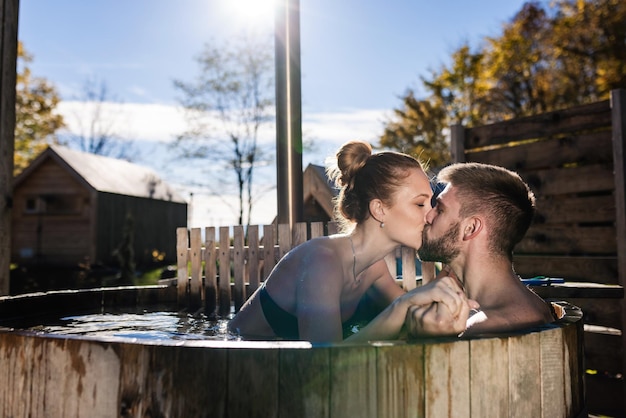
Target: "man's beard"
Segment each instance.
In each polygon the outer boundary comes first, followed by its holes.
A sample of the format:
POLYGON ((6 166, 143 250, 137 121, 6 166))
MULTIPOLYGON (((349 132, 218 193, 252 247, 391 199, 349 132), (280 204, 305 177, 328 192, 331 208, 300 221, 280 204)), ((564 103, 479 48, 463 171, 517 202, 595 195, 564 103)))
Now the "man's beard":
POLYGON ((460 251, 457 241, 460 230, 460 222, 457 222, 448 229, 441 237, 429 240, 427 237, 426 232, 429 227, 426 227, 423 231, 422 244, 418 251, 418 254, 421 261, 437 261, 446 264, 450 263, 453 259, 457 257, 460 251))

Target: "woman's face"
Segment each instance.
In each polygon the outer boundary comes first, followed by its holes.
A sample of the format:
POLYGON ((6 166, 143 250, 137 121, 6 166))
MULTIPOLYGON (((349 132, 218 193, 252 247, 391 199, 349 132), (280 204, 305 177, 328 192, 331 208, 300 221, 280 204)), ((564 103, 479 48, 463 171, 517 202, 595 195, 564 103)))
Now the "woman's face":
POLYGON ((422 243, 422 233, 425 223, 425 217, 431 208, 431 204, 432 192, 430 183, 425 173, 420 169, 411 169, 409 176, 405 178, 402 185, 394 192, 392 205, 386 208, 385 227, 390 238, 404 245, 415 249, 419 249, 422 243))

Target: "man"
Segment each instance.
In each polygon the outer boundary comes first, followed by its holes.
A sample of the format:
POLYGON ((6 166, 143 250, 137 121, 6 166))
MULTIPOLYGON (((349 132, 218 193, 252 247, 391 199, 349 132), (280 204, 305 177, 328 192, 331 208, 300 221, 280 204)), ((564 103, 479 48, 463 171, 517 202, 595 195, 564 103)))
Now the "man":
MULTIPOLYGON (((441 261, 446 267, 441 273, 457 278, 468 299, 477 301, 487 318, 464 331, 466 335, 488 332, 508 331, 542 325, 554 320, 551 307, 522 283, 513 268, 513 248, 522 239, 530 225, 535 212, 535 201, 533 193, 517 174, 503 168, 479 163, 461 163, 446 167, 438 174, 438 180, 447 184, 436 200, 436 204, 426 216, 426 225, 423 231, 423 242, 418 254, 422 261, 441 261)), ((459 318, 453 318, 449 310, 443 305, 433 303, 425 306, 413 306, 407 314, 406 323, 409 333, 413 335, 457 334, 459 318)))

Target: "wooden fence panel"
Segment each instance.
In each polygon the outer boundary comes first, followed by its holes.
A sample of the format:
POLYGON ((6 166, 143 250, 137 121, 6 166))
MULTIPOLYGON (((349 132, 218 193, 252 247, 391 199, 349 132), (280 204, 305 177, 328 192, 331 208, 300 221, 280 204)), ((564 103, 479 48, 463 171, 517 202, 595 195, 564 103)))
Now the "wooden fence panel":
POLYGON ((602 255, 615 254, 616 249, 615 234, 614 228, 609 226, 593 226, 576 228, 566 225, 561 226, 553 225, 532 225, 529 229, 525 237, 515 248, 515 252, 538 254, 550 254, 591 255, 595 254, 602 255))
POLYGON ((554 195, 561 195, 571 193, 587 193, 612 192, 615 186, 614 182, 612 165, 607 163, 565 168, 556 168, 526 172, 522 170, 518 170, 519 174, 529 185, 535 194, 544 197, 554 195))
MULTIPOLYGON (((584 310, 587 367, 599 368, 592 388, 587 386, 587 395, 596 397, 613 389, 617 379, 601 377, 620 375, 626 368, 626 358, 623 351, 626 344, 626 305, 623 288, 626 282, 626 187, 624 178, 626 133, 626 90, 611 91, 611 99, 591 104, 468 129, 458 126, 452 127, 452 154, 456 161, 474 161, 499 165, 517 171, 530 186, 537 198, 537 215, 525 238, 515 249, 514 261, 516 270, 523 278, 542 275, 566 279, 565 285, 535 287, 536 292, 544 297, 563 297, 584 310)), ((589 402, 595 406, 607 401, 602 410, 620 411, 619 415, 626 415, 626 389, 621 378, 621 396, 589 402)))
POLYGON ((511 152, 510 147, 502 147, 470 152, 466 157, 467 161, 476 161, 506 167, 513 167, 517 170, 531 170, 549 167, 561 167, 574 163, 586 165, 606 162, 612 160, 612 143, 610 130, 606 129, 600 131, 538 139, 515 146, 515 153, 511 152))
POLYGON ((575 224, 586 223, 613 223, 616 218, 615 200, 612 194, 607 193, 602 195, 584 196, 567 195, 546 197, 542 195, 536 199, 537 211, 535 218, 535 223, 548 224, 556 224, 571 223, 575 224))
POLYGON ((601 128, 611 125, 610 100, 605 100, 595 103, 547 113, 539 115, 515 119, 494 124, 481 126, 473 128, 467 139, 467 148, 478 148, 528 139, 557 135, 601 128))

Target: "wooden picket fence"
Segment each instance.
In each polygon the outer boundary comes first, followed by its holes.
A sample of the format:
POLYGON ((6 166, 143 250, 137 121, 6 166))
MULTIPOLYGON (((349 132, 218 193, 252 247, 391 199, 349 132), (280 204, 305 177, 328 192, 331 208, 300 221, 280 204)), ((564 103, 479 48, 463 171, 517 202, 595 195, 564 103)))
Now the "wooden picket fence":
MULTIPOLYGON (((239 309, 245 301, 267 277, 278 261, 289 251, 309 239, 336 233, 338 225, 334 222, 303 222, 294 224, 293 231, 288 224, 252 225, 245 227, 241 225, 198 228, 177 228, 177 286, 179 305, 183 305, 192 310, 203 309, 209 315, 216 313, 221 316, 225 316, 239 309)), ((403 287, 408 290, 416 287, 417 283, 415 250, 404 246, 385 258, 392 275, 400 280, 403 287)))

